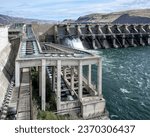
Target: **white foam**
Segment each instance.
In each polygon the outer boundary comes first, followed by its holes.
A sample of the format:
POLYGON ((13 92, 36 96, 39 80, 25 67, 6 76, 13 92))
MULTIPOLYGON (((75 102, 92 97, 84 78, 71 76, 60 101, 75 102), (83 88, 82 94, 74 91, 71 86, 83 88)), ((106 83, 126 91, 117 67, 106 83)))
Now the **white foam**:
POLYGON ((109 117, 114 118, 118 118, 118 116, 116 115, 112 115, 109 117))
POLYGON ((78 38, 74 39, 76 38, 71 39, 67 38, 65 40, 65 44, 70 47, 77 49, 85 50, 84 49, 83 45, 80 39, 78 38))
POLYGON ((120 88, 120 91, 123 93, 130 93, 130 91, 126 90, 128 89, 120 88))
POLYGON ((133 101, 137 101, 136 100, 128 97, 125 97, 125 99, 133 101))

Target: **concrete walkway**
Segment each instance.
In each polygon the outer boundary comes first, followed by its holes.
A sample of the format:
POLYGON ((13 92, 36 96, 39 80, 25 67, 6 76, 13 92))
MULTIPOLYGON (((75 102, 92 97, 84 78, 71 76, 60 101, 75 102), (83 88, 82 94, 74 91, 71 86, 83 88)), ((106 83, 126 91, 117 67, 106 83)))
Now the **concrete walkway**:
POLYGON ((30 120, 31 118, 31 109, 30 102, 31 104, 30 97, 30 85, 29 80, 30 82, 29 77, 29 71, 27 72, 22 72, 22 78, 21 82, 20 87, 18 103, 17 116, 17 120, 30 120))

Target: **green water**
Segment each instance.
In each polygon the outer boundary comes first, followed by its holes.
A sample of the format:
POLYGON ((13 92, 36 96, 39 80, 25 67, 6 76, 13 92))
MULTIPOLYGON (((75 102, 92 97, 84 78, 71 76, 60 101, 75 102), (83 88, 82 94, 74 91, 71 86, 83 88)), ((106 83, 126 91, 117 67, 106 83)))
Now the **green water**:
MULTIPOLYGON (((98 55, 103 57, 103 91, 104 99, 105 97, 107 103, 106 107, 109 112, 110 118, 111 119, 124 119, 128 120, 131 119, 135 120, 142 119, 147 120, 145 119, 150 119, 150 47, 147 46, 143 47, 125 48, 119 49, 115 49, 93 50, 89 51, 92 52, 98 55)), ((95 81, 95 77, 97 72, 96 68, 97 67, 93 68, 93 81, 95 81)))

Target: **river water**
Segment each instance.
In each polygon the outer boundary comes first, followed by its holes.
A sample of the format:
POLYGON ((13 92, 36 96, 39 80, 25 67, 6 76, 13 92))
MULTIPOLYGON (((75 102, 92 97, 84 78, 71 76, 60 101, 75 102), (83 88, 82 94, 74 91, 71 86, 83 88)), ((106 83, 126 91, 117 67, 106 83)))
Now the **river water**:
MULTIPOLYGON (((107 104, 106 107, 109 112, 109 115, 110 119, 120 119, 124 120, 124 119, 128 120, 132 119, 133 120, 143 119, 144 120, 150 119, 150 47, 146 46, 144 47, 134 47, 130 48, 112 49, 94 50, 90 50, 90 52, 94 53, 100 56, 102 56, 103 60, 103 94, 107 104)), ((96 75, 96 70, 97 69, 93 70, 93 81, 94 79, 94 75, 96 75)))

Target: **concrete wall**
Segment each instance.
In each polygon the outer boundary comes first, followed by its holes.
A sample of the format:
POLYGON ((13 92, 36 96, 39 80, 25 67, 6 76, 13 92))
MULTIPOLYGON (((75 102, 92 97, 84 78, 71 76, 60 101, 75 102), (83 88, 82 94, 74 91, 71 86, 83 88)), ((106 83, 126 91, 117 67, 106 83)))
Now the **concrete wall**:
POLYGON ((104 113, 105 109, 105 101, 102 97, 100 100, 100 98, 95 96, 95 97, 92 98, 92 97, 83 98, 81 108, 81 113, 83 118, 86 119, 100 116, 104 113))
POLYGON ((6 27, 0 27, 0 107, 1 107, 3 100, 9 84, 13 74, 15 66, 15 59, 17 54, 20 41, 20 39, 19 38, 10 40, 11 44, 8 41, 8 28, 6 27))
POLYGON ((4 46, 2 51, 1 49, 0 56, 0 107, 1 107, 3 100, 4 97, 7 90, 8 85, 9 83, 9 79, 6 77, 8 77, 7 72, 5 76, 4 72, 5 73, 4 71, 6 71, 5 68, 5 66, 9 57, 9 55, 11 48, 10 50, 10 45, 6 46, 4 49, 4 46))
POLYGON ((11 50, 10 45, 8 41, 8 28, 4 26, 0 26, 0 108, 5 94, 6 93, 9 82, 8 78, 7 77, 4 73, 6 72, 4 72, 5 70, 5 66, 9 57, 9 54, 11 50))
POLYGON ((8 44, 8 27, 4 26, 0 26, 0 53, 8 44))

